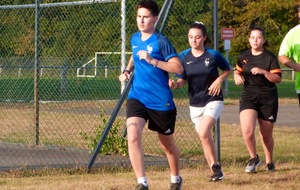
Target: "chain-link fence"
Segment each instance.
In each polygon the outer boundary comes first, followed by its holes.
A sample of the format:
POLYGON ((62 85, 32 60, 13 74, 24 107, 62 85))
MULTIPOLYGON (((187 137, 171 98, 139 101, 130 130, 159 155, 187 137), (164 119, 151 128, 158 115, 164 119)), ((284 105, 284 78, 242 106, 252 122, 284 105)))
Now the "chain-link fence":
MULTIPOLYGON (((0 5, 0 29, 1 33, 0 52, 0 108, 1 128, 0 147, 1 151, 0 168, 5 169, 28 167, 32 168, 53 167, 85 167, 91 157, 92 148, 96 145, 120 97, 121 91, 121 85, 118 78, 122 68, 122 44, 126 38, 125 50, 130 51, 129 42, 131 34, 137 30, 135 18, 136 14, 136 1, 125 1, 108 1, 93 0, 95 1, 51 2, 41 1, 40 4, 30 1, 21 5, 5 3, 0 5)), ((196 1, 191 2, 195 6, 203 7, 198 10, 186 9, 185 1, 175 1, 167 14, 166 20, 160 22, 160 28, 170 39, 178 50, 187 48, 186 32, 190 23, 203 18, 207 20, 211 17, 210 4, 203 4, 196 1)), ((198 156, 202 156, 199 142, 190 122, 186 89, 182 89, 174 93, 178 107, 178 118, 176 134, 176 138, 181 150, 183 157, 188 157, 189 152, 199 152, 198 156)), ((147 164, 167 164, 165 160, 156 135, 145 128, 143 140, 147 164)), ((130 165, 126 153, 116 150, 108 150, 107 154, 98 155, 94 165, 130 165)), ((126 146, 122 139, 126 138, 124 133, 125 121, 124 105, 123 104, 114 123, 117 129, 118 137, 111 139, 111 149, 118 149, 115 140, 120 140, 126 146)), ((165 4, 163 0, 156 1, 161 8, 165 4)), ((126 58, 125 63, 129 58, 128 52, 126 58)))
MULTIPOLYGON (((41 5, 29 0, 22 5, 0 2, 0 117, 1 121, 0 152, 0 170, 27 167, 33 168, 52 167, 85 167, 91 158, 92 149, 97 143, 116 106, 121 94, 122 84, 118 81, 118 77, 129 57, 129 41, 131 34, 137 30, 135 18, 136 14, 136 1, 127 0, 125 5, 124 1, 108 0, 64 1, 53 3, 49 1, 40 1, 41 5)), ((186 34, 189 25, 196 20, 204 22, 211 33, 213 27, 212 20, 212 1, 190 0, 188 8, 184 0, 176 0, 172 5, 170 10, 164 13, 166 20, 161 20, 159 27, 174 45, 178 52, 188 47, 186 34)), ((203 159, 202 149, 189 117, 187 88, 174 91, 174 96, 178 111, 175 140, 181 149, 181 159, 203 159)), ((122 166, 130 164, 124 150, 125 126, 125 112, 123 104, 115 119, 113 133, 119 134, 107 140, 106 151, 95 159, 95 165, 114 165, 122 166)), ((145 127, 143 138, 143 145, 146 157, 146 164, 166 164, 157 136, 145 127)), ((161 8, 164 4, 165 0, 156 0, 161 8)))

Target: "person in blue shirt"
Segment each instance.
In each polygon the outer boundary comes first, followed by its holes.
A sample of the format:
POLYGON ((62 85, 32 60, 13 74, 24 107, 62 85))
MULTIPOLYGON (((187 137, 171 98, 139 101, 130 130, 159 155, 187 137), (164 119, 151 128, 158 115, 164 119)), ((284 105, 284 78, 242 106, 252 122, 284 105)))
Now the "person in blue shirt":
POLYGON ((132 55, 127 66, 123 73, 119 77, 120 82, 128 80, 134 66, 134 74, 126 105, 127 129, 127 133, 129 156, 138 184, 135 189, 137 190, 148 189, 147 178, 145 172, 144 159, 144 155, 142 147, 142 134, 144 126, 148 121, 148 128, 153 131, 157 132, 159 140, 168 160, 171 172, 171 183, 170 188, 176 190, 181 189, 182 183, 182 179, 179 174, 180 162, 180 153, 175 141, 173 134, 175 129, 175 124, 177 111, 173 100, 173 96, 168 84, 169 78, 169 73, 175 73, 179 74, 183 72, 183 69, 176 51, 166 36, 159 32, 155 28, 155 23, 158 19, 159 9, 157 4, 151 0, 141 0, 137 6, 137 15, 136 20, 139 31, 132 35, 131 40, 132 55))
POLYGON ((223 108, 223 96, 221 88, 223 81, 227 78, 230 73, 231 68, 227 60, 218 52, 205 46, 211 41, 207 35, 207 30, 203 23, 197 22, 189 26, 188 35, 188 40, 190 48, 183 51, 179 54, 180 59, 184 69, 183 74, 175 76, 179 77, 176 82, 170 79, 169 86, 174 89, 183 87, 187 82, 188 84, 189 105, 191 119, 194 124, 196 130, 201 141, 205 157, 212 173, 211 181, 216 181, 223 180, 224 176, 222 171, 221 166, 218 162, 215 148, 211 131, 212 128, 215 124, 220 115, 223 108), (219 69, 223 72, 219 75, 219 69))

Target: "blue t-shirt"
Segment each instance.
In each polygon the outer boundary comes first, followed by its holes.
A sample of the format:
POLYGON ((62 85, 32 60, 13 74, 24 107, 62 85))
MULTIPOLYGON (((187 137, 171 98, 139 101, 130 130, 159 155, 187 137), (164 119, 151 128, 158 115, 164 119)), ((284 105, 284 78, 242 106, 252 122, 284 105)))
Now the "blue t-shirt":
POLYGON ((217 51, 213 50, 209 48, 205 48, 204 53, 198 57, 194 57, 191 51, 191 48, 183 51, 179 54, 179 57, 183 66, 184 70, 183 74, 179 75, 174 75, 185 80, 187 80, 188 84, 188 90, 190 105, 197 107, 204 107, 208 103, 212 101, 219 101, 217 100, 223 101, 223 96, 222 92, 217 96, 212 96, 207 93, 209 93, 208 89, 213 82, 219 77, 218 69, 225 70, 230 70, 230 66, 227 60, 217 51))
POLYGON ((134 72, 134 76, 131 88, 128 95, 129 100, 131 98, 139 100, 146 107, 150 109, 161 111, 167 111, 175 109, 175 106, 173 100, 173 96, 168 84, 169 77, 169 73, 157 67, 155 67, 144 60, 140 60, 137 54, 140 50, 145 50, 153 58, 167 62, 172 57, 178 56, 176 51, 168 39, 164 35, 157 31, 154 32, 149 38, 145 40, 141 40, 141 32, 137 32, 132 35, 131 40, 132 56, 133 58, 135 71, 134 72))

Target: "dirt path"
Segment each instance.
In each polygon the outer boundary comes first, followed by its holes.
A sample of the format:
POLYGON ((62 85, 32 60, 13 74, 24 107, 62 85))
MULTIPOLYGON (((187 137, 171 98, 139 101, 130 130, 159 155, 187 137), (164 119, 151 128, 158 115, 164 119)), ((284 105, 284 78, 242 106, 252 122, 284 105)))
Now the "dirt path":
MULTIPOLYGON (((300 109, 298 104, 280 104, 279 106, 279 110, 276 124, 274 125, 277 126, 295 127, 299 127, 300 119, 300 115, 299 113, 300 109)), ((221 124, 222 123, 229 124, 234 124, 238 125, 240 124, 239 119, 239 106, 237 105, 225 105, 222 112, 220 119, 221 124)))

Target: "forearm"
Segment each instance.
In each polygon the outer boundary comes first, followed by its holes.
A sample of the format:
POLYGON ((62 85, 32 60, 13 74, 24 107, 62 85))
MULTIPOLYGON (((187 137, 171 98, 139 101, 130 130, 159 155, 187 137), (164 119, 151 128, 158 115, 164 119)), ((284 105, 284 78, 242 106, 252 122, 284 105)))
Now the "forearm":
POLYGON ((285 66, 289 68, 291 68, 296 71, 300 71, 300 64, 297 63, 290 59, 286 56, 284 55, 282 55, 278 57, 279 61, 285 66))
POLYGON ((225 69, 223 72, 222 70, 222 74, 218 77, 218 79, 220 82, 226 81, 225 80, 229 75, 231 72, 230 70, 226 71, 225 69))
POLYGON ((130 73, 133 71, 134 65, 132 56, 131 56, 129 61, 127 65, 123 71, 121 72, 128 71, 130 73))
POLYGON ((168 62, 167 62, 153 58, 151 59, 149 63, 156 67, 157 67, 170 73, 179 74, 181 74, 183 72, 183 68, 181 63, 178 57, 173 57, 168 60, 168 62))
POLYGON ((270 82, 275 83, 280 83, 281 81, 281 77, 277 74, 271 73, 267 71, 264 73, 264 75, 270 82))
POLYGON ((172 89, 176 89, 180 88, 184 86, 186 82, 186 80, 179 78, 178 79, 175 83, 175 81, 171 79, 169 81, 169 87, 172 89))

